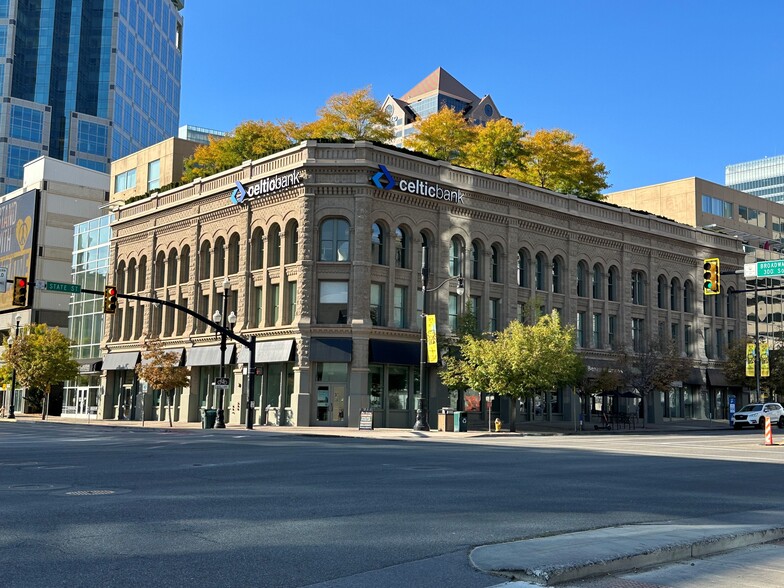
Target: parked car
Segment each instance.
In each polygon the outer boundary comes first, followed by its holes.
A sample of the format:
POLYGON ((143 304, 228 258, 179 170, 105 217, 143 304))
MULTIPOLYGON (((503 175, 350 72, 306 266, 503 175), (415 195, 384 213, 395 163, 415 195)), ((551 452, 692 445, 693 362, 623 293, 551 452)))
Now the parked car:
POLYGON ((775 403, 756 403, 743 406, 734 416, 734 429, 740 429, 746 425, 758 428, 762 428, 763 419, 770 419, 771 425, 777 424, 779 428, 784 428, 784 408, 781 404, 775 403))

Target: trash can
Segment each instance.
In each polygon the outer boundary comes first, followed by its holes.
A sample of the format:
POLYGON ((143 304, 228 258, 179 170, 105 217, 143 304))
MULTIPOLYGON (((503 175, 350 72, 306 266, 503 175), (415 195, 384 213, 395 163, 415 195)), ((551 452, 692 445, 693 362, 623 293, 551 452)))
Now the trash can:
POLYGON ((468 432, 467 421, 467 413, 463 411, 454 411, 454 432, 468 432))
POLYGON ((202 429, 210 429, 214 428, 216 420, 217 412, 215 409, 202 409, 202 429))
POLYGON ((446 407, 438 410, 438 431, 449 432, 454 431, 454 418, 453 416, 454 410, 450 408, 446 407))

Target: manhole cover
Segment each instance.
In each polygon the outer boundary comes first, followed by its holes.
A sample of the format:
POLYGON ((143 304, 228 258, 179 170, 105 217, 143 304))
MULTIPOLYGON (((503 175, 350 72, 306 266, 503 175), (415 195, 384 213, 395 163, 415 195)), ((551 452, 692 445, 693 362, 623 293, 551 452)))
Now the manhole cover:
POLYGON ((73 496, 80 496, 103 495, 108 495, 115 494, 115 490, 82 490, 78 491, 70 491, 65 493, 66 495, 73 496))

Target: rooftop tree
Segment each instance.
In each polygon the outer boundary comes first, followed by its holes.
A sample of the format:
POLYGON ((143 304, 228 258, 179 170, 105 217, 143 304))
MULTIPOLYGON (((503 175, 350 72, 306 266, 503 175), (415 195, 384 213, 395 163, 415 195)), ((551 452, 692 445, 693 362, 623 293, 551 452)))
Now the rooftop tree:
POLYGON ((293 133, 297 139, 315 138, 361 140, 384 142, 390 141, 395 137, 390 115, 382 110, 381 105, 371 94, 371 88, 367 87, 350 93, 341 93, 330 97, 325 105, 317 111, 319 118, 315 121, 303 125, 293 133))

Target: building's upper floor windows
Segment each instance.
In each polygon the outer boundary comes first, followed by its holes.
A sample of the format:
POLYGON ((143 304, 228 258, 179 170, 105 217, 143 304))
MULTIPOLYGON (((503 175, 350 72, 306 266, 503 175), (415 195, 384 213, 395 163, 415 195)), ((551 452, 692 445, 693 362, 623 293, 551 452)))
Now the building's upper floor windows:
POLYGON ((136 184, 136 169, 131 169, 127 171, 117 174, 115 178, 115 194, 125 190, 135 188, 136 184))
POLYGON ((320 228, 320 250, 319 261, 338 261, 340 262, 350 261, 350 246, 349 223, 342 219, 331 218, 322 221, 320 228))
POLYGON ((161 160, 157 159, 148 163, 148 181, 147 190, 150 191, 160 188, 160 161, 161 160))
POLYGON ((766 213, 749 207, 738 205, 738 220, 751 225, 765 228, 767 215, 766 213))
POLYGON ((108 155, 108 130, 107 126, 89 121, 84 120, 80 120, 78 126, 77 149, 81 152, 104 157, 108 155))
POLYGON ((608 301, 619 301, 619 288, 620 282, 619 275, 619 271, 616 266, 611 266, 608 271, 607 292, 608 301))
POLYGON ((707 213, 726 218, 733 218, 733 204, 718 198, 707 195, 702 195, 702 212, 707 213))
POLYGON ((638 305, 642 305, 646 304, 645 289, 645 278, 643 272, 636 270, 631 273, 632 284, 631 293, 632 303, 638 305))
POLYGON ((491 246, 491 278, 494 283, 498 283, 501 282, 501 273, 500 269, 501 263, 501 257, 500 248, 496 245, 491 246))
POLYGON ((459 238, 455 237, 451 240, 450 247, 450 255, 449 274, 454 277, 462 275, 463 257, 463 247, 459 238))
MULTIPOLYGON (((39 110, 34 109, 18 105, 13 105, 11 109, 10 132, 10 137, 41 144, 43 135, 43 113, 39 110)), ((79 128, 81 130, 81 124, 79 128)))
POLYGON ((520 249, 518 252, 517 261, 517 282, 519 287, 529 287, 529 282, 530 260, 528 252, 524 249, 520 249))
POLYGON ((579 261, 577 268, 577 296, 582 297, 588 297, 588 265, 583 261, 579 261))
POLYGON ((407 231, 400 227, 395 230, 395 266, 401 268, 405 268, 409 267, 408 257, 409 241, 407 231))

